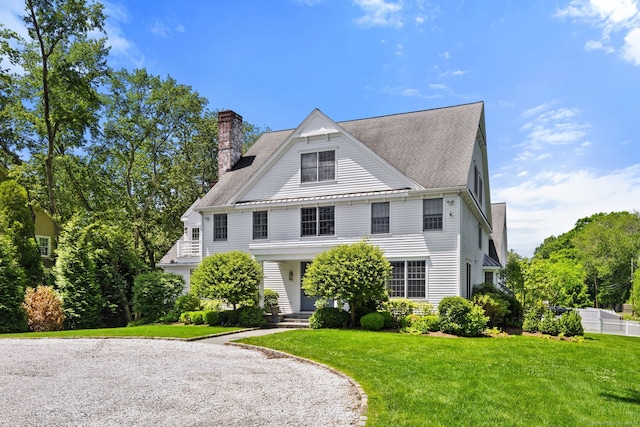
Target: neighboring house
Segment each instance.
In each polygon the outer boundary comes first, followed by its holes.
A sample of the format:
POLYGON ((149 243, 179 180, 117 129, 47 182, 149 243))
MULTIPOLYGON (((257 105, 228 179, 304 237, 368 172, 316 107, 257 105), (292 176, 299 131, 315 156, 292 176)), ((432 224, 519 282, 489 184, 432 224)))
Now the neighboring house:
POLYGON ((159 264, 165 270, 183 275, 188 285, 191 272, 206 255, 233 250, 248 251, 262 265, 264 276, 262 287, 275 290, 280 294, 279 305, 284 313, 314 310, 313 299, 306 296, 301 288, 301 281, 307 265, 320 253, 334 246, 366 239, 383 250, 394 269, 389 286, 392 297, 403 297, 438 304, 442 298, 455 295, 469 297, 473 286, 486 280, 497 281, 497 272, 506 261, 506 205, 491 205, 483 102, 464 105, 336 123, 316 108, 295 130, 266 133, 242 156, 242 117, 231 111, 219 112, 219 181, 203 198, 195 203, 184 216, 185 234, 163 258, 159 264))
MULTIPOLYGON (((45 272, 48 272, 52 265, 53 255, 54 227, 54 223, 50 215, 37 205, 33 205, 32 209, 35 225, 35 239, 39 246, 45 272)), ((8 177, 8 169, 0 163, 0 182, 8 177)))

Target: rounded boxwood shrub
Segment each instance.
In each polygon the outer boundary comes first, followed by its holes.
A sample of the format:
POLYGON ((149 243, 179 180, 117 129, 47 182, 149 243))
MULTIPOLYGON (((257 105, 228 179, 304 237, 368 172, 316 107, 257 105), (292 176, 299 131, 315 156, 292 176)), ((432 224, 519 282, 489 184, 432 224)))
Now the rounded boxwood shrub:
POLYGON ((488 317, 484 315, 484 310, 480 307, 461 297, 446 297, 441 300, 439 307, 439 311, 440 331, 460 336, 479 336, 486 327, 488 317))
POLYGON ((272 308, 278 305, 279 293, 271 289, 265 288, 263 298, 264 296, 264 310, 268 312, 270 312, 272 308))
POLYGON ((204 323, 209 325, 212 326, 216 326, 220 324, 220 313, 217 311, 208 310, 204 312, 204 323))
POLYGON ((394 327, 393 326, 393 321, 391 313, 387 311, 379 311, 378 313, 382 315, 384 319, 384 323, 383 327, 386 329, 394 327))
POLYGON ((570 310, 570 311, 563 313, 560 319, 558 320, 559 332, 568 337, 577 336, 584 336, 584 329, 582 323, 581 324, 582 319, 579 313, 574 310, 570 310))
POLYGON ((191 312, 190 318, 192 323, 196 325, 202 325, 205 323, 204 320, 204 312, 202 311, 193 311, 195 312, 191 312))
POLYGON ((382 329, 384 325, 384 316, 380 313, 375 312, 364 315, 360 319, 360 324, 363 330, 367 330, 378 331, 382 329))
POLYGON ((316 310, 309 319, 309 326, 314 329, 325 328, 331 328, 335 329, 340 328, 345 328, 351 323, 351 318, 349 313, 339 308, 327 307, 316 310))

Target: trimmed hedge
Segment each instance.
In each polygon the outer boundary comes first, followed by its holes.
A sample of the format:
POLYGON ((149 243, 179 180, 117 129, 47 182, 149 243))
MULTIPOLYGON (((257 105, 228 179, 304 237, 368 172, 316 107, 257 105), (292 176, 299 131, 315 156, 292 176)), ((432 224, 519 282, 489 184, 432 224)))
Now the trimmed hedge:
POLYGON ((316 310, 309 319, 309 326, 314 329, 325 328, 334 328, 332 329, 346 328, 350 323, 351 319, 349 313, 339 308, 327 307, 316 310))

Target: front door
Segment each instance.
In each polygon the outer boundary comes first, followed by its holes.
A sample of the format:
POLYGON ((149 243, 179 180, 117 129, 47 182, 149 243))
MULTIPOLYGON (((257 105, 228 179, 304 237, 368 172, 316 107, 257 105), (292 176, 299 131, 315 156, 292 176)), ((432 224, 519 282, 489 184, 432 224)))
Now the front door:
POLYGON ((315 302, 318 298, 316 297, 307 296, 304 291, 302 287, 302 279, 306 272, 308 266, 312 262, 301 262, 300 269, 300 278, 301 286, 300 290, 301 302, 301 311, 316 311, 315 302))

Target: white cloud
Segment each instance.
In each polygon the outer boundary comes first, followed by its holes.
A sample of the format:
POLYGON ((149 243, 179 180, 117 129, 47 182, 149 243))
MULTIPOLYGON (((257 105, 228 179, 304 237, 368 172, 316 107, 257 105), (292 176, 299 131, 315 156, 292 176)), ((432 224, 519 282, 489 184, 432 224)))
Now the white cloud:
POLYGON ((151 33, 152 33, 163 38, 167 38, 171 33, 171 31, 163 22, 157 21, 156 21, 152 27, 150 29, 151 33))
POLYGON ((450 52, 446 51, 447 52, 444 52, 438 55, 446 59, 450 59, 451 57, 450 52))
POLYGON ((401 3, 386 2, 385 0, 355 0, 355 4, 363 10, 364 15, 356 20, 357 25, 367 28, 379 26, 380 27, 394 27, 399 28, 403 26, 403 21, 401 16, 401 12, 403 8, 401 3))
POLYGON ((624 59, 636 65, 640 65, 640 28, 636 28, 627 34, 627 35, 624 39, 625 43, 622 49, 624 59))
POLYGON ((555 17, 560 18, 570 18, 577 21, 583 21, 600 30, 600 40, 588 40, 585 44, 585 50, 601 50, 608 54, 612 53, 617 50, 612 41, 612 34, 619 32, 626 33, 624 45, 621 47, 623 59, 636 65, 640 65, 640 8, 637 0, 572 0, 567 7, 556 10, 555 17))
POLYGON ((183 33, 185 32, 185 28, 184 25, 180 24, 178 24, 175 29, 176 32, 183 33))
POLYGON ((441 84, 430 84, 427 86, 431 89, 438 90, 447 90, 450 88, 445 84, 439 83, 441 84))
POLYGON ((422 16, 419 15, 415 17, 415 20, 416 24, 420 25, 424 23, 425 22, 425 18, 422 16))
POLYGON ((579 121, 580 110, 576 108, 550 108, 556 103, 555 101, 550 103, 542 104, 527 110, 522 113, 522 117, 529 119, 520 129, 527 134, 523 152, 518 155, 516 160, 529 160, 533 158, 539 160, 544 159, 533 153, 549 146, 579 143, 587 135, 587 131, 592 126, 588 123, 579 121))
POLYGON ((105 31, 107 35, 107 44, 110 48, 110 55, 126 62, 128 66, 132 65, 137 68, 143 67, 145 59, 136 44, 131 40, 127 38, 120 24, 129 22, 129 16, 127 11, 122 5, 118 5, 108 2, 104 2, 107 19, 105 25, 105 31))
POLYGON ((514 186, 492 189, 492 200, 507 202, 508 238, 510 248, 525 256, 531 256, 534 249, 542 243, 544 239, 552 235, 556 236, 572 229, 578 219, 600 212, 629 211, 640 210, 640 163, 625 168, 601 174, 588 170, 578 170, 568 173, 549 172, 543 171, 514 186))

